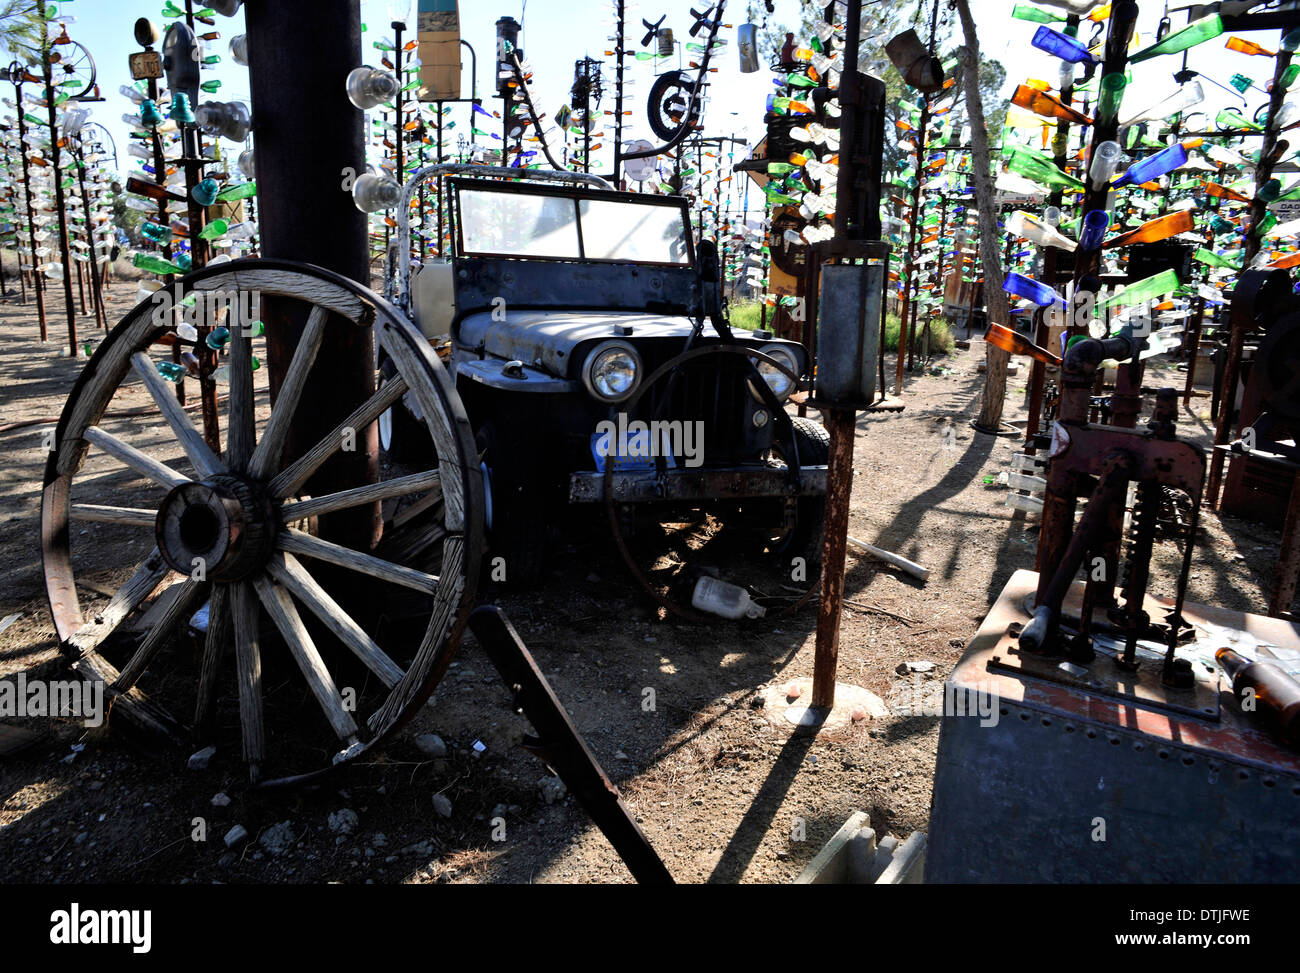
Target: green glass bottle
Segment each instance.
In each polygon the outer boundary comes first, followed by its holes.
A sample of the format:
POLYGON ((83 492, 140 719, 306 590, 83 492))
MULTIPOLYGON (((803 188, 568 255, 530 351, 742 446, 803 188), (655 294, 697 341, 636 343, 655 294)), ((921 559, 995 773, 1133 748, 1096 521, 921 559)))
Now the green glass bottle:
POLYGON ((1127 286, 1117 294, 1098 304, 1099 309, 1117 305, 1130 305, 1155 299, 1175 291, 1179 285, 1177 274, 1173 269, 1169 269, 1127 286))
POLYGON ((217 203, 251 198, 257 194, 257 187, 255 181, 229 186, 219 192, 216 198, 217 203))
POLYGON ((1198 248, 1193 255, 1193 259, 1208 266, 1236 270, 1241 270, 1240 264, 1236 263, 1205 248, 1198 248))
POLYGON ((1048 24, 1064 21, 1066 18, 1050 11, 1032 5, 1019 3, 1014 6, 1012 18, 1035 23, 1048 24))
POLYGON ((1221 17, 1217 12, 1191 23, 1183 29, 1170 34, 1156 44, 1137 52, 1129 58, 1130 63, 1139 63, 1152 57, 1183 51, 1221 35, 1225 28, 1221 17))
POLYGON ((1044 186, 1055 187, 1083 192, 1086 188, 1082 181, 1062 171, 1053 164, 1047 163, 1035 153, 1024 151, 1019 147, 1013 149, 1007 165, 1008 169, 1044 186))
POLYGON ((143 252, 136 252, 132 259, 133 265, 141 270, 162 275, 172 275, 185 272, 182 268, 158 256, 143 252))
POLYGON ((1114 120, 1117 116, 1127 83, 1127 79, 1123 73, 1113 72, 1102 76, 1100 83, 1100 93, 1098 97, 1095 118, 1096 124, 1104 124, 1114 120))
POLYGON ((1234 109, 1223 109, 1215 117, 1216 124, 1222 128, 1240 130, 1244 129, 1258 132, 1263 131, 1263 126, 1246 118, 1234 109))

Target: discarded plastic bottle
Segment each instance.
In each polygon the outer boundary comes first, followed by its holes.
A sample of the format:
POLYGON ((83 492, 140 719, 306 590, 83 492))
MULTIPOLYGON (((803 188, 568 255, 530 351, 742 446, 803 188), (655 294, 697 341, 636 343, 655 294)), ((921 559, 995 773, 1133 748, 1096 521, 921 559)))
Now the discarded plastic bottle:
POLYGON ((1047 285, 1018 273, 1013 272, 1007 274, 1003 283, 1003 289, 1011 294, 1031 301, 1039 306, 1050 306, 1054 304, 1066 306, 1065 299, 1047 285))
POLYGON ((1112 187, 1117 189, 1127 185, 1141 184, 1155 179, 1179 168, 1187 162, 1187 149, 1180 143, 1176 143, 1132 165, 1117 179, 1112 181, 1112 187))
POLYGON ((1171 33, 1159 42, 1132 55, 1129 59, 1130 63, 1139 63, 1152 57, 1172 53, 1180 52, 1208 41, 1222 34, 1225 28, 1221 17, 1217 12, 1188 24, 1185 28, 1171 33))
POLYGON ((707 576, 701 576, 696 583, 692 596, 692 607, 729 619, 758 618, 765 615, 765 608, 754 603, 745 588, 707 576))
POLYGON ((1031 41, 1034 47, 1072 63, 1099 64, 1099 59, 1090 54, 1086 46, 1076 39, 1044 25, 1039 27, 1031 41))
POLYGON ((1232 648, 1221 648, 1214 655, 1232 682, 1233 692, 1245 712, 1254 711, 1287 746, 1295 748, 1300 744, 1300 684, 1279 665, 1262 659, 1250 661, 1232 648))

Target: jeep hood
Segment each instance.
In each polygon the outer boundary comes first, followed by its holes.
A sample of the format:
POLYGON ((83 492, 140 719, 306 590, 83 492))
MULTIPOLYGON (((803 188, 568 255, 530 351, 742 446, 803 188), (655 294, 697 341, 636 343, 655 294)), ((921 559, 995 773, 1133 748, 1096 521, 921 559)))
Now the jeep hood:
POLYGON ((642 313, 595 311, 503 311, 468 314, 456 328, 457 343, 465 348, 495 357, 519 361, 546 369, 554 375, 567 376, 578 345, 617 338, 630 341, 678 338, 684 342, 694 326, 689 318, 642 313))

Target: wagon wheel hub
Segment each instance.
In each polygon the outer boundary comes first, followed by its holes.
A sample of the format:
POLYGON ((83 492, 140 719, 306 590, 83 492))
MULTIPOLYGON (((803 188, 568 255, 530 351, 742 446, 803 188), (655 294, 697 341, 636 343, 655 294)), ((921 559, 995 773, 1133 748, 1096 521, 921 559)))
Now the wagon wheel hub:
POLYGON ((274 520, 271 505, 264 492, 252 483, 235 475, 219 474, 202 481, 184 483, 173 488, 162 503, 154 526, 158 548, 169 565, 181 574, 194 575, 200 570, 207 580, 234 581, 245 577, 264 566, 274 549, 274 520))

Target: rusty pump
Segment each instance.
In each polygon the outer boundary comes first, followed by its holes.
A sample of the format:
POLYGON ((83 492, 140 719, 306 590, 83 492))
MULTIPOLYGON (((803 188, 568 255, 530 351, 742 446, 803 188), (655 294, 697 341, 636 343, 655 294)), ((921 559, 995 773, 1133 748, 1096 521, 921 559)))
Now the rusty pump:
POLYGON ((1201 500, 1206 461, 1203 450, 1175 439, 1176 391, 1168 388, 1158 390, 1153 416, 1144 429, 1135 428, 1143 368, 1138 355, 1146 341, 1127 326, 1117 335, 1106 339, 1087 338, 1071 345, 1063 360, 1059 418, 1053 429, 1038 555, 1039 581, 1032 618, 1018 637, 1022 654, 1067 656, 1074 663, 1089 663, 1093 657, 1093 612, 1100 606, 1123 639, 1123 650, 1115 659, 1116 666, 1131 671, 1137 668, 1136 648, 1140 639, 1156 639, 1168 645, 1160 681, 1170 689, 1192 685, 1191 665, 1173 655, 1185 626, 1181 617, 1201 500), (1154 624, 1144 605, 1160 511, 1167 487, 1184 492, 1191 499, 1191 514, 1173 603, 1163 624, 1154 624), (1086 421, 1098 366, 1106 359, 1132 362, 1120 366, 1112 409, 1115 426, 1086 421), (1068 640, 1061 638, 1062 605, 1079 569, 1087 564, 1086 582, 1076 630, 1068 640), (1136 483, 1122 580, 1118 588, 1124 603, 1116 602, 1116 583, 1129 483, 1136 483), (1075 512, 1081 498, 1088 502, 1076 527, 1075 512))

